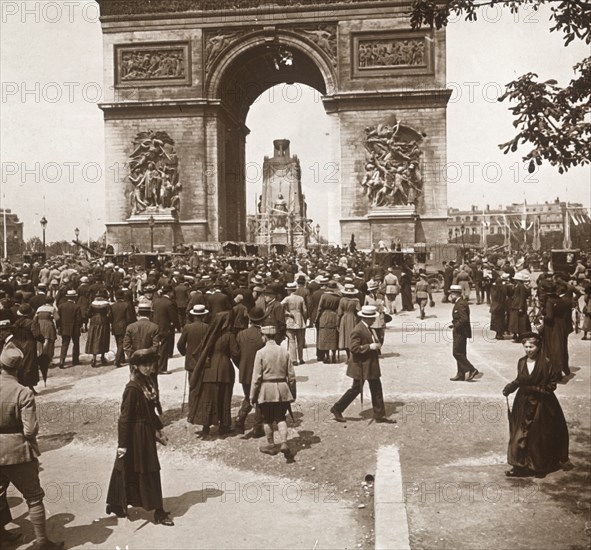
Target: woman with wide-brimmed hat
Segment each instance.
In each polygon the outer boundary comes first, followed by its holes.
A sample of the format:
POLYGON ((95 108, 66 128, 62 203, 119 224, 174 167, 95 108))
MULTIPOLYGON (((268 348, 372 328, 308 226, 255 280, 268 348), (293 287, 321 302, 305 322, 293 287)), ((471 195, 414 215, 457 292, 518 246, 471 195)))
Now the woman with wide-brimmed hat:
POLYGON ((89 322, 89 327, 86 345, 86 353, 92 355, 91 367, 97 367, 96 356, 100 354, 101 358, 101 364, 106 366, 107 362, 105 355, 109 350, 111 333, 110 326, 112 315, 107 290, 103 289, 98 291, 95 298, 90 304, 88 312, 89 322))
POLYGON ((118 442, 117 455, 108 490, 106 512, 121 517, 127 517, 127 506, 135 506, 154 511, 154 523, 173 527, 173 521, 163 507, 163 501, 159 461, 157 451, 157 442, 166 445, 167 439, 162 432, 163 426, 156 412, 158 393, 151 376, 158 362, 158 353, 151 348, 134 351, 130 360, 131 375, 122 397, 121 412, 118 423, 118 442))
POLYGON ((14 325, 13 334, 13 343, 23 352, 23 365, 18 374, 18 380, 21 385, 28 387, 35 393, 34 387, 40 381, 39 372, 38 343, 42 344, 44 339, 41 333, 38 321, 34 318, 32 309, 29 304, 23 304, 18 308, 17 315, 17 319, 14 325))
POLYGON ((348 359, 350 355, 350 334, 358 321, 357 314, 361 309, 361 304, 358 297, 359 293, 352 283, 345 283, 342 295, 337 312, 339 341, 339 349, 345 349, 348 359))
POLYGON ((503 395, 507 396, 517 390, 510 416, 510 438, 508 446, 508 462, 513 468, 505 473, 508 477, 543 476, 568 464, 569 440, 568 430, 563 412, 554 392, 559 378, 542 348, 541 335, 531 332, 522 334, 521 340, 526 355, 518 361, 516 378, 503 389, 503 395))

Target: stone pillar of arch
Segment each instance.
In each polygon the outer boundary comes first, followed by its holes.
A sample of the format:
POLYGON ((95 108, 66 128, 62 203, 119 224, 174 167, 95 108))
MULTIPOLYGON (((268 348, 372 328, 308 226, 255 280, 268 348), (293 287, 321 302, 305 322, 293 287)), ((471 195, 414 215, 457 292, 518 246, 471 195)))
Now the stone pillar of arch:
MULTIPOLYGON (((447 195, 445 176, 446 148, 446 107, 450 92, 445 89, 445 31, 409 31, 408 1, 333 1, 296 7, 280 0, 254 4, 238 0, 211 2, 153 0, 148 4, 138 0, 100 1, 103 33, 106 101, 101 105, 105 121, 107 241, 121 251, 149 242, 148 214, 153 211, 155 242, 169 249, 175 244, 246 238, 245 162, 246 117, 252 102, 270 87, 285 82, 300 82, 321 92, 326 112, 337 121, 328 150, 334 151, 338 172, 340 202, 334 214, 338 227, 332 240, 345 244, 353 233, 359 247, 367 248, 380 239, 414 243, 418 221, 428 243, 446 243, 447 195), (133 140, 142 133, 166 132, 173 142, 182 189, 177 207, 163 214, 162 209, 133 212, 130 203, 131 184, 129 162, 138 145, 133 140), (411 182, 418 191, 409 193, 411 182)), ((155 139, 142 146, 147 155, 160 154, 155 139)))

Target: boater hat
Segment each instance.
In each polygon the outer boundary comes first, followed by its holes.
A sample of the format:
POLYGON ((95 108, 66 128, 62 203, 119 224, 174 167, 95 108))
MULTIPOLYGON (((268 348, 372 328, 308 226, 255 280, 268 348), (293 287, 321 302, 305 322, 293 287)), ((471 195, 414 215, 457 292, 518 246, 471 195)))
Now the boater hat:
POLYGON ((376 306, 366 305, 364 305, 361 310, 362 311, 357 312, 359 317, 368 318, 377 318, 379 314, 378 313, 376 306))
POLYGON ((261 333, 267 336, 275 336, 277 333, 277 327, 273 325, 269 325, 261 327, 261 333))
POLYGON ((199 304, 195 304, 189 312, 190 315, 197 316, 202 316, 207 314, 210 312, 206 309, 205 305, 199 304))
POLYGON ((348 283, 344 285, 344 289, 342 290, 342 294, 353 295, 357 295, 358 291, 353 284, 348 283))
POLYGON ((451 285, 449 289, 449 292, 462 293, 462 287, 459 285, 451 285))
POLYGON ((289 291, 293 291, 297 290, 297 283, 293 282, 291 282, 286 284, 285 289, 289 291))

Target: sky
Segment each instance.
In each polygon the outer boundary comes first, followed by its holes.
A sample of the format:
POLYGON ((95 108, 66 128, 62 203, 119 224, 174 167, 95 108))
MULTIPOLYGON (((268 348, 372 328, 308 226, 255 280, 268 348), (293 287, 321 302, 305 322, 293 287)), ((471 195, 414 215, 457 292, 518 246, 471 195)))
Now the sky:
MULTIPOLYGON (((96 238, 104 231, 105 195, 102 179, 105 172, 102 111, 96 106, 102 99, 102 34, 96 4, 91 0, 56 1, 22 1, 2 0, 0 31, 1 126, 0 159, 1 163, 0 204, 15 211, 24 223, 25 240, 41 233, 39 218, 47 217, 47 242, 74 238, 74 227, 81 229, 81 238, 96 238)), ((590 168, 570 169, 564 176, 547 164, 530 176, 521 160, 527 148, 505 156, 497 146, 515 135, 508 103, 495 101, 506 83, 527 72, 535 72, 543 79, 554 78, 564 85, 574 76, 572 66, 590 52, 584 44, 574 42, 565 49, 561 33, 549 33, 548 8, 535 13, 530 7, 515 15, 504 9, 487 7, 479 12, 479 22, 453 21, 447 28, 447 83, 453 92, 447 110, 448 206, 468 208, 472 205, 495 207, 527 199, 527 203, 559 199, 590 205, 590 168)), ((325 112, 318 92, 297 84, 267 91, 252 106, 246 122, 251 131, 247 139, 247 210, 255 210, 255 194, 261 190, 261 166, 264 155, 272 155, 274 138, 291 139, 291 152, 299 157, 302 167, 302 188, 307 198, 309 215, 325 229, 329 239, 336 239, 338 224, 331 207, 338 202, 338 184, 329 184, 339 176, 330 149, 330 135, 339 129, 325 112)))

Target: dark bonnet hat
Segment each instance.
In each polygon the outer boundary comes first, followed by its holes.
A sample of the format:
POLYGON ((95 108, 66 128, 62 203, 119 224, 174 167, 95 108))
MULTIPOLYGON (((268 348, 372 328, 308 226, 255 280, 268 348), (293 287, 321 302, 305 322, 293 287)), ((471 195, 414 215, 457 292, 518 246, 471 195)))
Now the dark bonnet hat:
POLYGON ((144 365, 154 363, 158 361, 158 353, 154 349, 150 348, 136 350, 132 355, 130 359, 130 364, 135 366, 140 365, 144 365))

